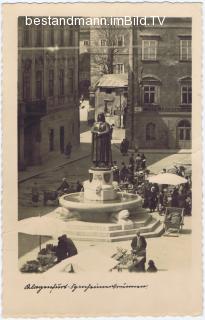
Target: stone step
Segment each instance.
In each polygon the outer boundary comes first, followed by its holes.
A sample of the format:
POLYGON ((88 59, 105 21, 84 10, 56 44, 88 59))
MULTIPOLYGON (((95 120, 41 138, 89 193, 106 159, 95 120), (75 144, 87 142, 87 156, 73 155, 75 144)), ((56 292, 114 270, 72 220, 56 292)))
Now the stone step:
MULTIPOLYGON (((126 230, 135 229, 146 226, 149 224, 152 219, 152 217, 151 216, 147 216, 144 220, 136 221, 132 224, 125 225, 123 229, 122 230, 122 225, 118 224, 110 223, 111 224, 105 223, 106 224, 100 223, 92 223, 80 221, 67 221, 69 230, 72 231, 97 231, 101 232, 105 231, 119 231, 126 230)), ((60 220, 67 222, 65 220, 61 219, 60 220)))
MULTIPOLYGON (((143 232, 140 234, 146 238, 152 238, 161 236, 164 232, 164 229, 162 224, 160 223, 157 227, 157 228, 150 232, 144 232, 143 234, 143 232)), ((111 242, 124 241, 132 240, 135 235, 135 234, 131 235, 126 235, 118 237, 114 237, 110 239, 111 242)))
MULTIPOLYGON (((130 230, 125 230, 113 232, 96 232, 90 231, 92 232, 79 231, 73 230, 73 233, 70 229, 68 232, 69 236, 71 236, 73 240, 100 241, 105 241, 109 242, 116 241, 123 241, 130 240, 135 236, 136 232, 136 230, 140 230, 138 229, 132 229, 130 230)), ((153 220, 148 226, 141 229, 140 227, 141 234, 148 238, 149 237, 153 237, 160 236, 163 232, 163 226, 160 222, 159 220, 153 220)))
POLYGON ((158 227, 153 231, 151 232, 141 234, 147 238, 152 238, 161 236, 164 232, 165 231, 164 228, 163 224, 160 223, 158 227))

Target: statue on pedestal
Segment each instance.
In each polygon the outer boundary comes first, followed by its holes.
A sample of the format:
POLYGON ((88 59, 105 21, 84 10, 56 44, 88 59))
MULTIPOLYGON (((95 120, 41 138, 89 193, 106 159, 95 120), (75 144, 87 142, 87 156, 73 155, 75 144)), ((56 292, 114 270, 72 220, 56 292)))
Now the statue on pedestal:
POLYGON ((105 121, 105 117, 104 113, 100 113, 98 116, 97 120, 94 124, 91 130, 92 134, 92 162, 94 163, 95 167, 106 168, 110 168, 111 166, 112 160, 111 143, 112 133, 110 125, 105 121))

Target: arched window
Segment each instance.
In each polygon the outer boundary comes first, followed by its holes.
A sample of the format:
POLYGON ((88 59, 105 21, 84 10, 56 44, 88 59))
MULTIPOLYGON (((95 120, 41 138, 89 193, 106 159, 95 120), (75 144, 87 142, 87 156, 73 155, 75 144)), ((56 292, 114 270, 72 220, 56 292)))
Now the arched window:
POLYGON ((181 120, 178 124, 178 130, 179 140, 191 140, 191 125, 189 121, 187 120, 181 120))
POLYGON ((148 141, 155 140, 156 138, 156 127, 154 123, 148 123, 146 127, 146 140, 148 141))

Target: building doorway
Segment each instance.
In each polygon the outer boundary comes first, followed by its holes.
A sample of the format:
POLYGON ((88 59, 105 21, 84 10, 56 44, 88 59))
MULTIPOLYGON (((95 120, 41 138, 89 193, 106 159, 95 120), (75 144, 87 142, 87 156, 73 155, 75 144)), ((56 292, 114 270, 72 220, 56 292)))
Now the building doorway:
POLYGON ((50 129, 49 132, 49 151, 53 151, 54 149, 54 129, 50 129))
POLYGON ((63 153, 64 153, 64 126, 61 126, 60 129, 60 152, 63 153))
POLYGON ((191 125, 189 121, 187 120, 184 120, 180 121, 177 127, 177 147, 181 149, 190 149, 191 147, 191 125))

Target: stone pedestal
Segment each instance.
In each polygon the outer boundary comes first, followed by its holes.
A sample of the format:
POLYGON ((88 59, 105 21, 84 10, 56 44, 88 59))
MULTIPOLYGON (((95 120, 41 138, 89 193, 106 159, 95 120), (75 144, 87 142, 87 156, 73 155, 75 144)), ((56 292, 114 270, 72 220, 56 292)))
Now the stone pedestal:
POLYGON ((99 201, 106 201, 113 200, 117 198, 117 193, 113 186, 113 173, 111 169, 96 168, 94 169, 90 169, 89 172, 90 179, 84 182, 84 198, 88 200, 99 201))

